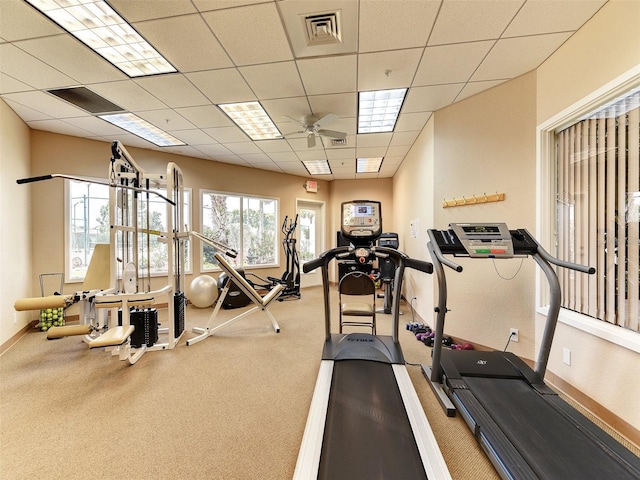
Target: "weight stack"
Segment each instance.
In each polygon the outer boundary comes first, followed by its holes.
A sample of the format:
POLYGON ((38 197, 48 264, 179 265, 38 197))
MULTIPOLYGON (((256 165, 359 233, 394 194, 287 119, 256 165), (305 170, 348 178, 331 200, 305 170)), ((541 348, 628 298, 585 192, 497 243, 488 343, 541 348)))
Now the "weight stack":
POLYGON ((185 307, 186 301, 184 292, 178 292, 174 294, 174 324, 175 338, 177 338, 182 334, 184 330, 185 318, 185 307))
POLYGON ((135 309, 130 312, 130 323, 136 328, 131 336, 131 346, 135 348, 140 348, 143 344, 149 347, 153 346, 158 340, 158 316, 157 309, 153 308, 148 308, 144 309, 135 309))

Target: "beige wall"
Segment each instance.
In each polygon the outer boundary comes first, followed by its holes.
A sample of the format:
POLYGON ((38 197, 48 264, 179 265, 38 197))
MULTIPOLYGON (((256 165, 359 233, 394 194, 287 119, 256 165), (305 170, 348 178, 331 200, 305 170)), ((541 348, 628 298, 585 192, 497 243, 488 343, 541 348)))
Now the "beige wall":
MULTIPOLYGON (((640 29, 637 24, 640 17, 640 1, 610 1, 592 19, 539 68, 537 82, 538 96, 537 107, 538 113, 537 124, 543 123, 626 72, 640 65, 640 29)), ((640 354, 560 322, 557 328, 548 368, 552 372, 597 402, 610 410, 637 429, 640 429, 640 409, 637 402, 640 397, 640 384, 637 373, 640 369, 640 354), (572 351, 571 367, 561 361, 564 347, 572 351)), ((538 331, 542 332, 543 316, 537 316, 538 331)))
MULTIPOLYGON (((394 206, 393 219, 393 230, 399 233, 400 250, 413 258, 431 261, 427 248, 426 230, 434 225, 433 215, 435 198, 433 194, 434 176, 434 120, 432 116, 415 142, 393 179, 394 206)), ((431 322, 433 314, 433 276, 420 272, 406 269, 403 287, 403 295, 412 305, 418 315, 426 321, 431 322)))
POLYGON ((2 270, 0 277, 0 346, 28 324, 31 318, 28 312, 15 312, 13 306, 16 299, 30 295, 32 286, 30 200, 30 187, 16 184, 17 179, 29 176, 30 160, 29 129, 4 102, 0 99, 0 130, 1 134, 0 145, 0 221, 2 225, 0 229, 0 263, 2 270))

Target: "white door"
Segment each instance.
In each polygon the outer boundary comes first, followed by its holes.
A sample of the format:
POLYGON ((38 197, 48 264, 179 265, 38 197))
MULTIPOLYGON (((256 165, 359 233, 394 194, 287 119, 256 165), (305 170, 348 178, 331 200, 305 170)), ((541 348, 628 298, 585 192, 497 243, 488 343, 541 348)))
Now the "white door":
POLYGON ((304 200, 297 200, 298 228, 296 233, 301 270, 301 288, 323 284, 319 268, 307 274, 302 272, 302 265, 308 261, 317 258, 324 250, 325 229, 324 224, 325 206, 324 202, 315 202, 304 200))

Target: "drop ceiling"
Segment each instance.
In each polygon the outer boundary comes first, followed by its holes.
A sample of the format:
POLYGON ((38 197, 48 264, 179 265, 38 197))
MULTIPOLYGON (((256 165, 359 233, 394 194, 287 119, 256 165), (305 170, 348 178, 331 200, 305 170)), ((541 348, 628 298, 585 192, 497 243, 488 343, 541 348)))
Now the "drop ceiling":
POLYGON ((107 142, 119 139, 124 145, 170 152, 202 159, 309 177, 302 160, 328 160, 332 174, 313 176, 325 180, 392 177, 433 112, 537 68, 602 7, 606 0, 269 0, 108 0, 109 4, 177 68, 177 73, 131 79, 22 0, 0 0, 0 96, 30 128, 107 142), (82 86, 162 129, 184 142, 184 146, 159 148, 48 92, 53 89, 82 86), (390 133, 357 134, 357 91, 409 87, 395 130, 390 133), (218 108, 217 104, 258 100, 285 138, 253 142, 218 108), (339 117, 326 128, 347 132, 347 145, 333 145, 330 138, 321 138, 312 149, 296 121, 311 113, 319 117, 332 112, 339 117), (330 31, 333 40, 309 45, 306 16, 337 13, 339 32, 330 31), (384 157, 379 173, 355 174, 357 157, 384 157))

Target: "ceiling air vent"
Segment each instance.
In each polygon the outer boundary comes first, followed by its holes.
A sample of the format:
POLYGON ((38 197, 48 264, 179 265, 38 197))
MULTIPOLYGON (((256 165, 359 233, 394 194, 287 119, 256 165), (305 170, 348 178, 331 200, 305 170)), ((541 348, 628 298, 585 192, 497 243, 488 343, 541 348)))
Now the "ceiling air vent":
POLYGON ((68 88, 48 90, 48 92, 84 110, 94 114, 126 111, 124 109, 88 89, 84 87, 76 87, 74 88, 68 88))
POLYGON ((309 46, 318 45, 324 45, 338 43, 342 43, 342 38, 340 22, 340 11, 305 16, 304 21, 306 29, 307 43, 309 46))
POLYGON ((341 138, 339 139, 332 139, 331 141, 331 145, 334 146, 344 146, 348 144, 347 139, 348 138, 341 138))

